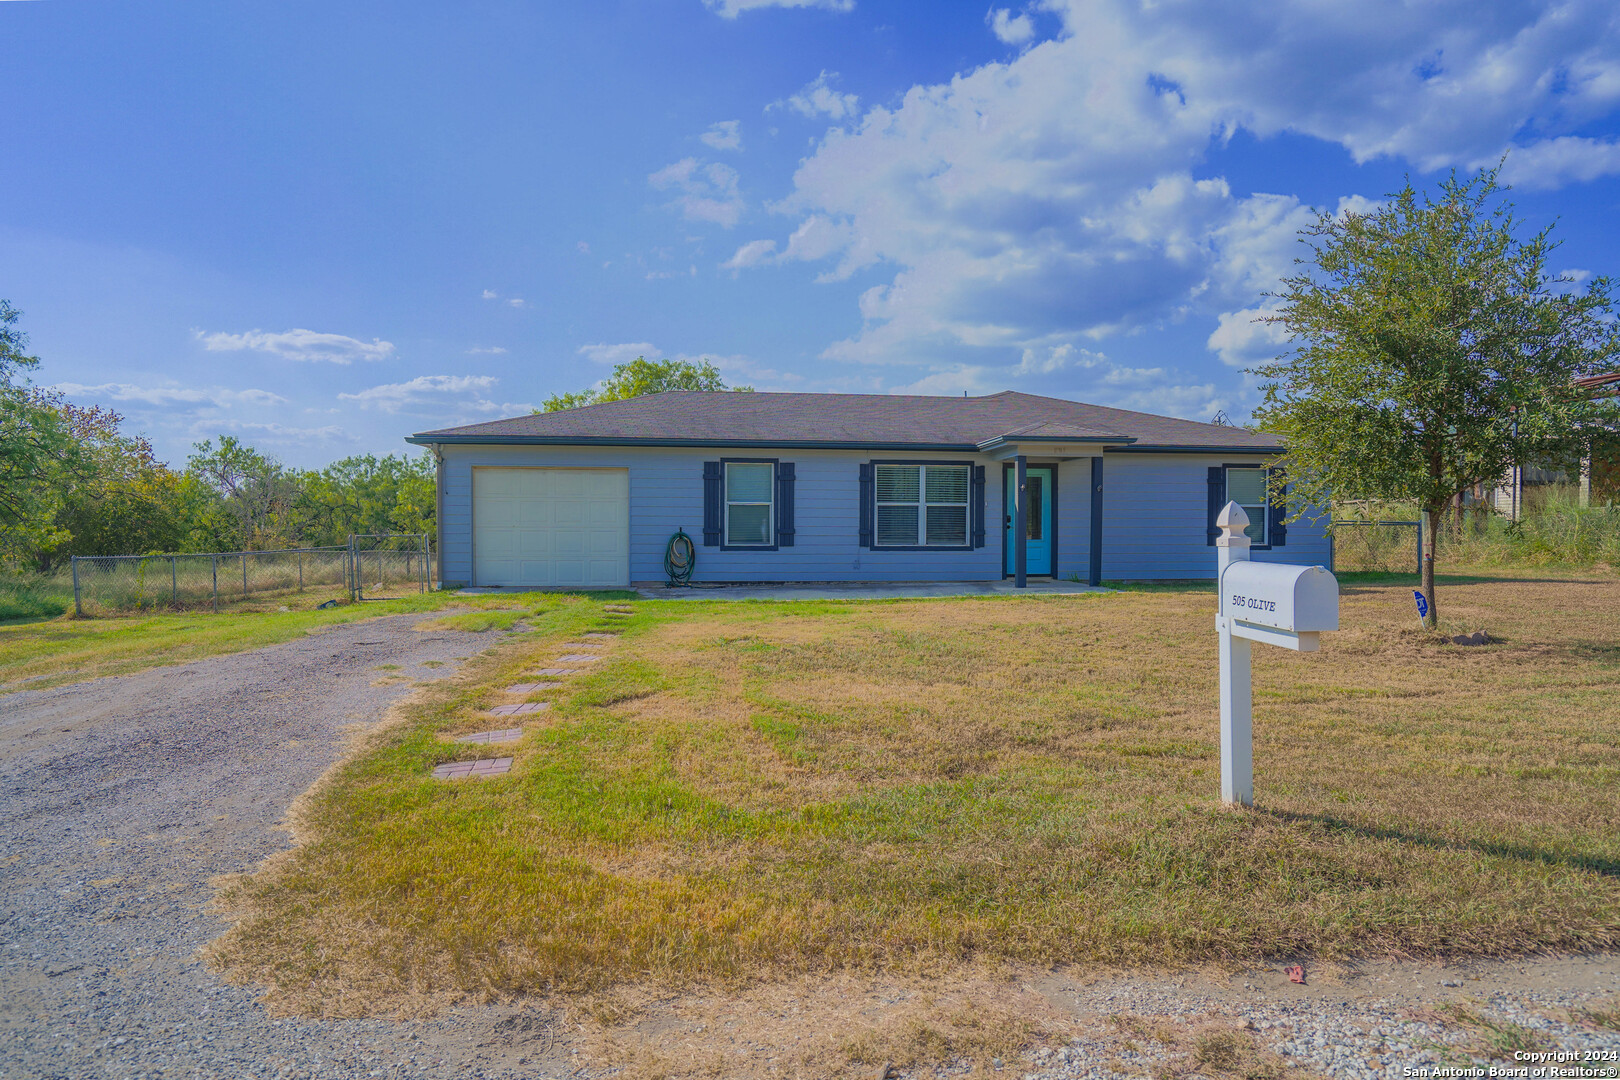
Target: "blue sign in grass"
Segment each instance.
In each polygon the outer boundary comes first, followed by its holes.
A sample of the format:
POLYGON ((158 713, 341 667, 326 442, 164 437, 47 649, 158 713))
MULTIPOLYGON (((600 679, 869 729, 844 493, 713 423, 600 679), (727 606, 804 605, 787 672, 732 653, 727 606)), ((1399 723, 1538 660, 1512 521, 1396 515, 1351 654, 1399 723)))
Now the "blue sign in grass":
POLYGON ((1425 618, 1429 611, 1428 601, 1422 591, 1418 590, 1413 590, 1417 609, 1420 619, 1425 618))

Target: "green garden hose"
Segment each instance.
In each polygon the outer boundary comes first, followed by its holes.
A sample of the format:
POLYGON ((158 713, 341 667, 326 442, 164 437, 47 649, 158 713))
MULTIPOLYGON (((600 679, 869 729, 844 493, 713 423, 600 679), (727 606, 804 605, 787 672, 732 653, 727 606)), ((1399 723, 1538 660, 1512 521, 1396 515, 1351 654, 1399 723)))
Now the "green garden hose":
POLYGON ((664 567, 669 587, 691 587, 691 578, 695 567, 696 557, 695 547, 690 537, 679 529, 668 542, 664 559, 664 567))

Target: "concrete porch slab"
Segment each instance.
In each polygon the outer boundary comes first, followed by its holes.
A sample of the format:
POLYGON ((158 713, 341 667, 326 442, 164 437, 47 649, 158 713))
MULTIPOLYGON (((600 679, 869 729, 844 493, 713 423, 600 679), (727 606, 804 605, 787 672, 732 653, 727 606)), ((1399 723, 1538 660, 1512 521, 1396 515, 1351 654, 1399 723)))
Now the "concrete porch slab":
POLYGON ((1043 579, 1030 579, 1026 588, 1019 590, 1011 581, 943 582, 778 583, 766 584, 712 585, 672 589, 660 583, 636 583, 637 590, 648 599, 763 600, 876 600, 1030 595, 1068 595, 1106 592, 1110 590, 1068 580, 1043 579))

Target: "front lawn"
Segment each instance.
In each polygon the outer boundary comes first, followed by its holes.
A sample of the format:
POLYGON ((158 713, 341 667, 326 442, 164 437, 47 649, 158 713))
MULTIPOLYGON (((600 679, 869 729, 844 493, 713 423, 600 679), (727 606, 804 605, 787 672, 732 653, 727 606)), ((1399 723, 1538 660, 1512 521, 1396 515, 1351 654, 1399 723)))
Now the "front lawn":
POLYGON ((1620 937, 1620 585, 1608 580, 1502 579, 1447 586, 1441 596, 1453 631, 1483 627, 1503 642, 1477 649, 1441 644, 1418 628, 1406 587, 1346 586, 1342 626, 1313 656, 1255 647, 1256 810, 1219 808, 1213 593, 1197 588, 1076 596, 885 602, 640 602, 626 621, 584 598, 556 601, 522 634, 417 697, 297 808, 299 849, 223 892, 239 920, 212 955, 235 979, 269 984, 280 1006, 354 1015, 426 995, 569 991, 845 968, 947 973, 963 961, 1175 963, 1305 955, 1498 954, 1615 944, 1620 937), (554 703, 513 747, 514 771, 498 778, 444 783, 427 777, 435 763, 489 753, 448 743, 446 735, 509 725, 478 717, 510 685, 592 629, 623 632, 594 670, 530 697, 554 703))

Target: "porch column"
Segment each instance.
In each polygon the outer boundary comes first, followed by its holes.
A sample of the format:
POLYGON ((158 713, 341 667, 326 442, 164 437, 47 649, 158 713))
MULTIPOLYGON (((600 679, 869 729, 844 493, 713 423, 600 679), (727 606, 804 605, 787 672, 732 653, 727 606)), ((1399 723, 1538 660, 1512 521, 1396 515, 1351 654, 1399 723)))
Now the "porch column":
POLYGON ((1027 498, 1027 457, 1020 453, 1015 458, 1015 519, 1014 524, 1015 546, 1015 588, 1026 588, 1027 580, 1028 503, 1027 498))
POLYGON ((1103 456, 1099 454, 1091 458, 1090 474, 1091 478, 1090 527, 1088 582, 1091 586, 1100 586, 1102 571, 1103 515, 1103 456))

